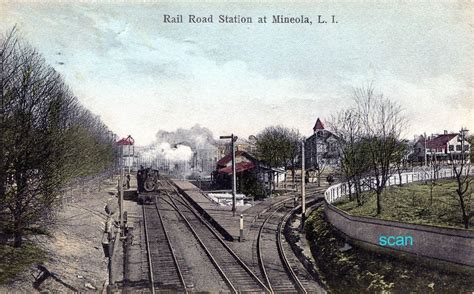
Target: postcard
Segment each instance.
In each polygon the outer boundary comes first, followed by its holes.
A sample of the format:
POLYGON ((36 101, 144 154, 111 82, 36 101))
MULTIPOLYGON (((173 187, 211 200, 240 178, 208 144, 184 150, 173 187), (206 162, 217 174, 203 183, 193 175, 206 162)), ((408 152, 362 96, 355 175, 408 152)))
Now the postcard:
POLYGON ((473 3, 466 1, 0 1, 0 257, 0 292, 85 291, 177 292, 362 293, 469 293, 474 291, 474 167, 474 117, 473 72, 474 64, 473 3))

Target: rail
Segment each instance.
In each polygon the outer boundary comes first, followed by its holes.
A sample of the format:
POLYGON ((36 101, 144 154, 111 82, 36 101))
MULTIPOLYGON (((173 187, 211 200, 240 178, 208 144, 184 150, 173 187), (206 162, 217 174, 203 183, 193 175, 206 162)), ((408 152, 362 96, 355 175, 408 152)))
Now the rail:
POLYGON ((210 251, 198 235, 197 233, 192 227, 189 222, 180 211, 176 204, 174 202, 172 198, 168 195, 168 198, 169 196, 171 202, 168 201, 164 199, 162 200, 166 202, 176 210, 180 215, 186 223, 188 227, 191 231, 210 259, 218 271, 219 273, 223 278, 227 285, 231 288, 234 293, 238 293, 237 289, 234 286, 223 270, 218 264, 214 257, 210 252, 210 251))
POLYGON ((164 234, 173 259, 173 261, 177 270, 179 278, 183 286, 184 292, 188 293, 185 281, 180 267, 174 250, 172 246, 166 229, 165 228, 163 220, 158 208, 156 198, 155 201, 155 207, 158 215, 162 224, 164 234))
POLYGON ((145 206, 144 205, 142 206, 143 214, 144 230, 145 234, 145 238, 147 254, 148 265, 149 273, 150 285, 151 283, 150 289, 152 293, 153 294, 155 294, 154 282, 153 273, 153 269, 151 256, 151 252, 149 242, 148 230, 145 210, 145 206))
MULTIPOLYGON (((272 208, 274 209, 264 220, 260 227, 257 238, 257 253, 258 261, 259 265, 262 270, 263 275, 271 292, 274 293, 272 285, 264 263, 262 249, 262 241, 263 230, 268 220, 272 218, 280 209, 286 205, 286 202, 293 201, 292 199, 286 199, 270 206, 264 211, 267 211, 272 208)), ((277 229, 277 245, 278 253, 282 261, 286 271, 294 284, 297 290, 298 290, 302 293, 307 293, 303 286, 296 275, 291 267, 284 251, 281 237, 282 231, 282 224, 287 221, 287 216, 293 211, 289 211, 279 222, 277 229)))
MULTIPOLYGON (((188 219, 184 215, 178 207, 174 200, 179 201, 179 203, 187 208, 196 218, 200 223, 204 225, 207 230, 212 234, 212 239, 218 241, 222 246, 225 251, 232 256, 232 257, 249 276, 263 291, 267 292, 271 292, 265 285, 232 250, 220 237, 215 231, 199 214, 194 211, 191 206, 184 202, 179 200, 174 199, 168 193, 168 196, 173 204, 175 209, 185 221, 193 234, 200 244, 225 281, 229 286, 234 293, 238 293, 239 291, 226 273, 226 272, 219 264, 217 260, 210 251, 202 239, 193 227, 188 219)), ((175 193, 180 197, 183 197, 181 195, 172 184, 170 184, 173 188, 175 193)), ((217 250, 217 248, 213 248, 213 250, 217 250)), ((234 264, 233 262, 227 264, 234 264)))
POLYGON ((176 279, 176 284, 169 284, 168 286, 176 287, 181 292, 188 293, 182 272, 165 226, 160 212, 155 202, 154 206, 147 205, 143 205, 143 214, 145 233, 145 238, 147 254, 147 258, 149 267, 149 276, 152 294, 156 292, 155 285, 157 284, 166 287, 162 280, 160 281, 163 271, 169 272, 169 267, 160 267, 162 261, 174 265, 173 271, 174 269, 173 275, 176 279), (156 260, 157 256, 160 261, 158 265, 154 264, 154 260, 156 260), (156 215, 152 213, 156 211, 157 218, 148 218, 156 215), (155 240, 155 246, 151 247, 153 240, 155 240), (154 233, 150 235, 150 229, 154 233), (149 227, 151 223, 153 226, 149 227), (153 266, 159 266, 156 268, 153 266), (160 254, 161 258, 158 257, 160 254))
POLYGON ((277 231, 277 239, 278 249, 282 258, 284 262, 285 267, 290 274, 296 286, 300 293, 302 293, 306 294, 307 292, 299 279, 294 271, 290 265, 283 248, 283 245, 281 237, 283 233, 283 224, 287 224, 286 223, 290 215, 292 214, 293 210, 291 210, 285 215, 280 223, 279 223, 277 231))

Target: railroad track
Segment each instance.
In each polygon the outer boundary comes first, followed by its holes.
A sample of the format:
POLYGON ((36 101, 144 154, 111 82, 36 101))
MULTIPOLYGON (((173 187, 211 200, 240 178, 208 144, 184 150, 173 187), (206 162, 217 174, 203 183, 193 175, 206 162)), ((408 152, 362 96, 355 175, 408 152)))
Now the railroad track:
POLYGON ((264 220, 260 226, 257 238, 257 253, 258 263, 263 277, 268 287, 272 293, 296 293, 299 291, 306 294, 306 291, 297 277, 294 273, 287 260, 282 246, 281 233, 282 215, 283 209, 288 200, 274 205, 264 213, 264 220), (285 271, 281 271, 282 267, 285 271))
POLYGON ((180 216, 186 223, 188 227, 207 255, 229 288, 234 293, 252 293, 271 292, 266 286, 249 268, 229 247, 214 230, 184 199, 175 188, 173 193, 166 193, 169 199, 166 201, 173 206, 180 216))
POLYGON ((257 236, 257 255, 259 267, 263 278, 272 293, 306 293, 314 291, 313 280, 309 274, 301 267, 300 263, 293 254, 289 245, 284 240, 284 228, 290 216, 294 213, 294 209, 287 207, 287 203, 291 203, 292 199, 287 199, 274 204, 262 213, 263 221, 260 226, 257 236))
POLYGON ((162 217, 155 201, 155 205, 142 205, 143 209, 143 218, 147 255, 150 285, 150 289, 152 293, 167 291, 187 293, 186 286, 178 260, 172 246, 166 229, 164 225, 162 217))

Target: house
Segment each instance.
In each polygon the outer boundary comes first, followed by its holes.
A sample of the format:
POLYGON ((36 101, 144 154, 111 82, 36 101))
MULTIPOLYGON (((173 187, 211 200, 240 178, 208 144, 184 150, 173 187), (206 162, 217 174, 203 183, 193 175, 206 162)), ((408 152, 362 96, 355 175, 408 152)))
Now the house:
MULTIPOLYGON (((240 193, 258 195, 265 195, 269 189, 271 182, 278 184, 278 182, 284 180, 285 171, 284 169, 276 168, 272 168, 260 161, 258 159, 248 152, 239 150, 235 152, 237 187, 237 191, 240 193)), ((232 154, 229 153, 218 161, 216 165, 216 169, 213 173, 213 180, 216 188, 225 189, 230 189, 232 186, 232 154)))
POLYGON ((420 136, 413 148, 413 152, 410 155, 410 160, 414 162, 422 163, 426 160, 427 163, 433 162, 446 163, 453 160, 458 160, 462 158, 463 153, 468 162, 470 162, 470 149, 471 147, 468 141, 466 140, 467 136, 464 136, 464 143, 462 141, 460 133, 449 133, 445 130, 443 134, 439 135, 437 134, 429 136, 425 140, 425 136, 420 136))
POLYGON ((334 134, 329 131, 325 129, 324 125, 318 117, 313 128, 313 134, 305 140, 305 167, 308 169, 316 169, 322 168, 323 165, 328 166, 334 166, 338 164, 339 160, 339 155, 337 147, 337 138, 334 134))

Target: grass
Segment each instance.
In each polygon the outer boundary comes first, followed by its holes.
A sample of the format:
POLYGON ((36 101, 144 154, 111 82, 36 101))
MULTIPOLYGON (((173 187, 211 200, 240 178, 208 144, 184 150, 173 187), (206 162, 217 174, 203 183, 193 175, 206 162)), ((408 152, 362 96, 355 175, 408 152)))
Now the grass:
POLYGON ((313 212, 306 222, 307 237, 311 246, 311 251, 324 281, 330 293, 471 293, 474 289, 474 276, 466 273, 460 273, 446 272, 423 266, 414 262, 405 261, 392 256, 373 252, 354 247, 350 251, 340 252, 339 248, 343 247, 345 242, 324 218, 324 208, 319 208, 313 212))
MULTIPOLYGON (((430 183, 426 184, 422 183, 414 183, 400 187, 396 186, 387 187, 381 196, 382 213, 377 216, 376 211, 376 196, 374 192, 366 192, 362 193, 363 204, 358 207, 356 201, 345 200, 336 204, 337 207, 353 215, 377 217, 382 219, 413 223, 451 227, 464 228, 459 202, 455 192, 456 188, 455 181, 450 179, 437 180, 432 191, 432 203, 430 199, 430 183)), ((470 211, 474 211, 474 199, 470 203, 470 211)), ((471 218, 470 225, 471 229, 474 225, 474 218, 471 218)), ((472 186, 469 191, 472 199, 473 190, 472 186)))
POLYGON ((45 257, 45 252, 39 248, 31 244, 25 244, 20 248, 15 248, 9 245, 0 244, 0 284, 4 284, 10 281, 18 274, 24 271, 28 268, 33 264, 40 263, 44 261, 45 257))

